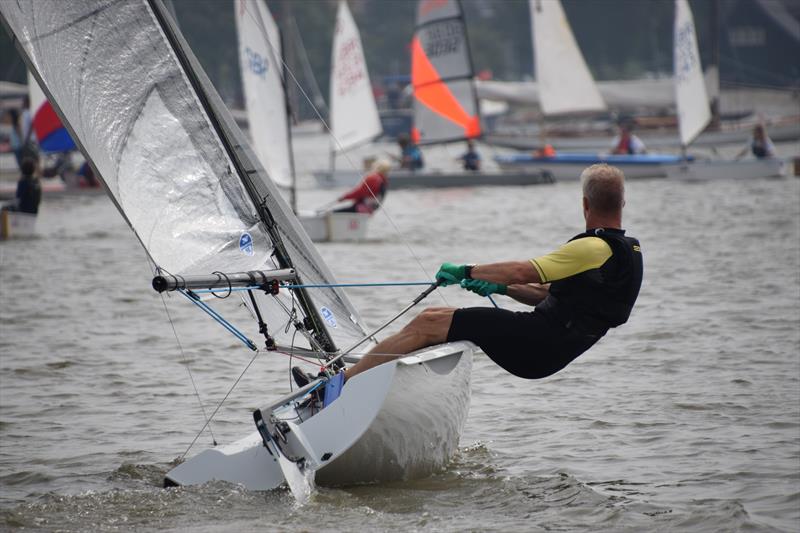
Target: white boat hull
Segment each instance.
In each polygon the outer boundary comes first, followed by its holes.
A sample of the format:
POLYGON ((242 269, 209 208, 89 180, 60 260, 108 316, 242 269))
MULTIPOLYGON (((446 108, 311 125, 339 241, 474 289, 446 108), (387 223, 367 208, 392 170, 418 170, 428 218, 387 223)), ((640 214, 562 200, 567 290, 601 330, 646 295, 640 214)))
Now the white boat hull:
POLYGON ((579 153, 564 152, 548 157, 537 156, 530 154, 501 155, 494 158, 495 162, 503 169, 526 169, 533 171, 545 172, 555 177, 556 181, 573 181, 578 180, 582 172, 591 165, 603 163, 618 167, 624 172, 626 179, 637 179, 666 178, 668 166, 683 163, 682 159, 678 156, 666 154, 613 154, 579 153))
POLYGON ((21 238, 28 238, 33 237, 36 233, 36 225, 37 215, 33 214, 15 211, 3 210, 0 214, 0 239, 21 238))
POLYGON ((345 213, 330 212, 326 213, 299 215, 300 223, 313 242, 348 242, 366 240, 368 224, 371 215, 367 213, 345 213))
MULTIPOLYGON (((553 176, 539 169, 531 169, 513 168, 504 170, 481 171, 445 170, 422 170, 418 171, 400 170, 392 170, 389 175, 389 190, 420 188, 439 188, 456 187, 533 185, 553 182, 553 176)), ((361 180, 361 174, 356 171, 338 170, 332 173, 328 172, 313 172, 319 186, 325 188, 353 187, 361 180)))
MULTIPOLYGON (((288 457, 302 458, 305 465, 315 471, 318 484, 339 485, 407 479, 425 476, 444 467, 455 452, 468 412, 470 396, 470 381, 474 344, 458 341, 425 349, 404 358, 380 365, 349 380, 336 401, 299 424, 291 421, 298 413, 295 406, 285 405, 272 410, 273 415, 286 420, 290 430, 281 446, 288 457)), ((189 485, 221 480, 241 484, 251 490, 270 490, 278 487, 285 481, 277 460, 268 452, 259 433, 255 431, 238 442, 202 452, 168 472, 165 479, 166 485, 189 485)))
POLYGON ((782 159, 751 159, 749 160, 728 161, 722 160, 697 160, 667 167, 667 175, 671 179, 694 181, 717 180, 721 179, 732 180, 748 180, 767 177, 781 177, 787 174, 788 165, 782 159))

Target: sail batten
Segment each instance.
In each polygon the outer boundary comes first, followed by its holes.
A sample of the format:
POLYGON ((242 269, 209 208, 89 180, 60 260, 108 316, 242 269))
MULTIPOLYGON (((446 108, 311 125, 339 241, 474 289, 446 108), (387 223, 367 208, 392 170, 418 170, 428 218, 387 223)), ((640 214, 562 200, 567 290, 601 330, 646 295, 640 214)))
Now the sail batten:
POLYGON ((411 43, 412 63, 411 75, 414 92, 414 127, 412 134, 415 142, 422 144, 443 143, 479 137, 482 133, 478 103, 473 81, 473 70, 464 20, 460 4, 457 0, 422 0, 418 3, 415 33, 411 43))
MULTIPOLYGON (((160 0, 88 0, 80 3, 41 0, 23 3, 1 2, 0 13, 32 70, 98 176, 104 182, 114 202, 158 268, 175 275, 294 268, 300 281, 317 284, 336 281, 243 137, 160 0)), ((305 291, 264 298, 262 312, 276 324, 284 324, 295 305, 312 323, 318 339, 327 350, 364 336, 358 314, 341 289, 322 289, 309 296, 305 291)), ((291 342, 292 331, 275 331, 277 340, 291 342)))

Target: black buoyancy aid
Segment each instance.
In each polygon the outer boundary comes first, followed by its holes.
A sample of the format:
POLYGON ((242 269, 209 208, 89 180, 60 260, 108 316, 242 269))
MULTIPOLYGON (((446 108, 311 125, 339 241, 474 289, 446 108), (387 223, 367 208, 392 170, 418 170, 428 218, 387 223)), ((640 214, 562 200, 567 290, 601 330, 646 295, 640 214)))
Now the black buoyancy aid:
POLYGON ((590 237, 598 237, 608 243, 612 251, 612 255, 602 266, 565 279, 553 282, 550 287, 549 295, 536 309, 545 313, 567 327, 578 324, 595 333, 604 334, 607 329, 621 325, 627 321, 638 296, 643 276, 643 264, 640 244, 637 239, 625 236, 624 230, 598 228, 574 236, 570 241, 590 237))

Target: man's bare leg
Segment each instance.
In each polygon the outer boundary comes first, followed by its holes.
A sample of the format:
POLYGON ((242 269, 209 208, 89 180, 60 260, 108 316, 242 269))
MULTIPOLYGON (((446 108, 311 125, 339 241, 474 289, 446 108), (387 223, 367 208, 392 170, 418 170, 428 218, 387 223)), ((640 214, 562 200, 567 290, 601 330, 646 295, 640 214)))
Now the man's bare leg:
POLYGON ((401 356, 424 347, 441 343, 446 341, 455 308, 438 307, 440 308, 428 308, 418 315, 399 332, 385 339, 378 344, 356 364, 345 370, 345 379, 349 379, 354 376, 378 365, 395 359, 401 356))

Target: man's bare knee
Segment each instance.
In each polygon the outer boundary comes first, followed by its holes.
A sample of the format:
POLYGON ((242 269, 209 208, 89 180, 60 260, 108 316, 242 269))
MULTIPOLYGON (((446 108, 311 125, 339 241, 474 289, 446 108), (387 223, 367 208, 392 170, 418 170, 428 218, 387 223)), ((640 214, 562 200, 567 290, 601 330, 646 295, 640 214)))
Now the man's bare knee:
POLYGON ((442 342, 446 339, 450 326, 454 309, 441 307, 443 308, 430 308, 425 310, 408 323, 404 329, 418 338, 426 345, 442 342))

